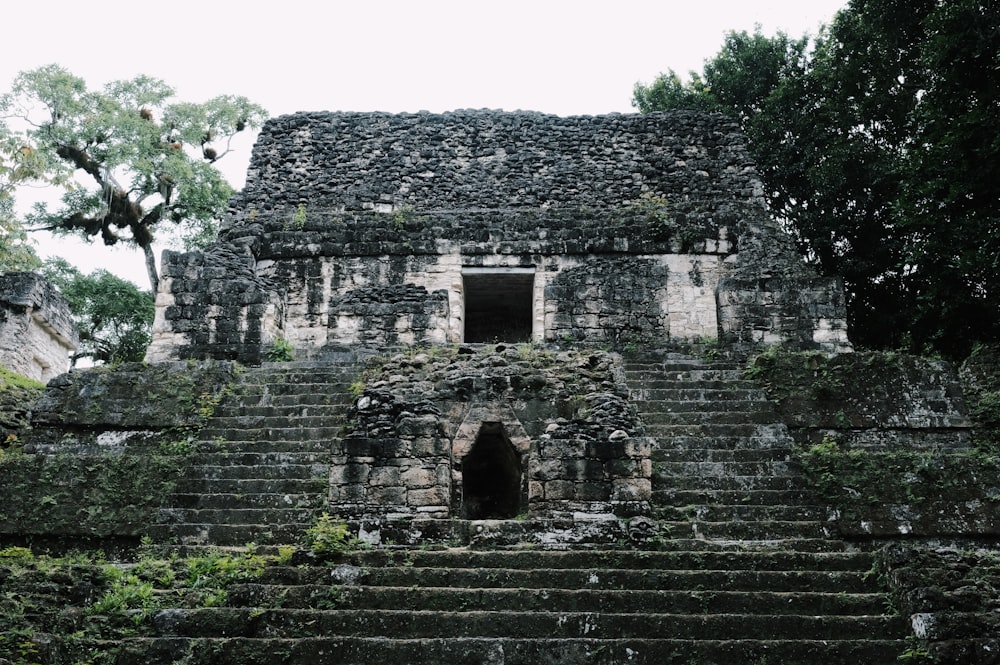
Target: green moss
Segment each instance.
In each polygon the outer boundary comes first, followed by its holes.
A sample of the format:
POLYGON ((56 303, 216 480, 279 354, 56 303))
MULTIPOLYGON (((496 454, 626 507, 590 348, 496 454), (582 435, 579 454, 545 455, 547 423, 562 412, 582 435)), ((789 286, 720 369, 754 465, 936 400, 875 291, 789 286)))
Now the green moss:
POLYGON ((5 390, 10 387, 34 390, 44 390, 45 384, 41 382, 13 372, 0 366, 0 390, 5 390))
POLYGON ((942 500, 959 501, 972 499, 989 500, 990 489, 1000 474, 1000 458, 976 450, 948 453, 936 451, 844 449, 833 438, 826 438, 823 443, 797 450, 796 456, 818 494, 827 502, 842 509, 897 504, 906 504, 918 507, 942 500))
POLYGON ((0 578, 0 660, 19 665, 48 661, 40 646, 44 644, 60 654, 58 662, 79 663, 115 662, 114 655, 124 647, 126 637, 157 635, 152 620, 158 611, 172 608, 193 609, 225 605, 232 586, 259 578, 268 567, 287 565, 293 553, 263 554, 250 545, 242 551, 219 551, 193 556, 151 554, 131 563, 112 563, 93 553, 77 553, 61 557, 38 556, 23 548, 0 549, 0 563, 4 573, 0 578))
POLYGON ((0 486, 5 487, 5 495, 18 500, 0 503, 0 530, 8 533, 29 534, 57 534, 68 537, 105 537, 138 535, 151 520, 152 515, 172 489, 183 463, 181 458, 162 455, 106 455, 86 456, 66 455, 40 456, 23 454, 0 456, 0 486))

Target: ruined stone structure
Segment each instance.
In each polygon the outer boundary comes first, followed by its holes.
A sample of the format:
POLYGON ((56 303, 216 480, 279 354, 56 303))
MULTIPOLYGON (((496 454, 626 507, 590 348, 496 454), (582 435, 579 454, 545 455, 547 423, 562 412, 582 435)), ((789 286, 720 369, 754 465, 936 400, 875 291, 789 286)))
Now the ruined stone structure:
POLYGON ((247 188, 235 198, 218 243, 205 253, 165 254, 151 362, 67 373, 53 380, 31 410, 31 424, 0 444, 0 546, 0 660, 74 664, 106 657, 121 665, 374 662, 578 665, 819 663, 889 665, 897 661, 1000 665, 1000 460, 1000 350, 981 350, 958 372, 947 363, 892 353, 830 353, 848 349, 840 285, 806 270, 763 207, 759 185, 734 124, 697 113, 566 119, 528 113, 458 112, 444 115, 300 114, 271 120, 255 149, 247 188), (125 552, 131 562, 40 562, 11 545, 125 552), (293 349, 296 360, 264 361, 280 339, 293 349))
MULTIPOLYGON (((274 340, 285 339, 300 357, 322 358, 348 349, 468 343, 552 343, 621 347, 722 338, 727 344, 780 343, 835 352, 848 348, 840 285, 808 273, 763 207, 760 187, 737 126, 721 117, 689 113, 574 118, 481 111, 439 115, 301 114, 271 120, 257 141, 245 190, 235 197, 218 245, 206 253, 165 253, 150 360, 213 358, 256 362, 274 340)), ((511 385, 516 349, 462 373, 453 358, 437 369, 438 381, 395 381, 390 391, 362 395, 356 407, 366 426, 334 444, 331 504, 353 516, 466 517, 573 514, 636 515, 650 512, 650 444, 638 436, 634 415, 597 437, 554 424, 559 408, 574 416, 570 395, 551 390, 552 377, 536 371, 536 386, 511 385), (444 377, 473 372, 496 378, 458 387, 444 377), (492 474, 501 472, 510 489, 482 488, 492 474), (416 404, 428 407, 400 420, 416 404)), ((588 373, 604 372, 604 385, 581 390, 585 375, 566 380, 582 396, 627 397, 627 389, 596 356, 588 373)), ((591 426, 606 429, 607 423, 591 416, 591 426)))
POLYGON ((253 153, 246 188, 234 198, 217 246, 204 253, 165 253, 153 341, 147 359, 219 358, 256 361, 275 339, 285 339, 303 356, 317 357, 345 345, 399 345, 502 341, 566 342, 613 345, 719 338, 728 343, 784 343, 836 352, 848 348, 843 297, 836 280, 820 279, 806 270, 763 206, 761 188, 737 125, 721 117, 686 112, 565 118, 524 112, 463 111, 444 114, 306 113, 271 119, 264 128, 253 153))
POLYGON ((0 364, 14 372, 43 382, 70 369, 70 356, 77 349, 78 337, 67 303, 54 287, 39 275, 32 273, 9 273, 0 276, 0 364))

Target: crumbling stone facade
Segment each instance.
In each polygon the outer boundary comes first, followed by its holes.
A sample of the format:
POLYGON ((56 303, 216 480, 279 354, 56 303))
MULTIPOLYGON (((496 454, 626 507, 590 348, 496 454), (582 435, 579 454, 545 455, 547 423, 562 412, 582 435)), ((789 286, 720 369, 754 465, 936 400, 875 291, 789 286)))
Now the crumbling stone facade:
POLYGON ((78 347, 78 336, 66 301, 51 284, 37 274, 21 272, 0 275, 0 365, 27 377, 44 382, 69 369, 71 355, 78 347))
POLYGON ((784 343, 835 352, 848 349, 841 285, 809 272, 764 208, 761 188, 737 125, 723 117, 689 112, 566 118, 527 112, 460 111, 446 114, 302 113, 273 119, 264 127, 252 156, 246 188, 233 199, 217 245, 202 254, 165 252, 150 361, 211 357, 255 362, 276 338, 287 340, 301 356, 319 356, 347 345, 401 345, 476 342, 566 341, 622 346, 671 340, 717 339, 736 344, 784 343))
POLYGON ((333 444, 330 504, 351 517, 506 519, 521 517, 570 517, 576 515, 631 517, 650 513, 652 441, 644 435, 613 354, 605 352, 554 352, 501 344, 479 350, 466 345, 372 360, 352 413, 352 430, 333 444))

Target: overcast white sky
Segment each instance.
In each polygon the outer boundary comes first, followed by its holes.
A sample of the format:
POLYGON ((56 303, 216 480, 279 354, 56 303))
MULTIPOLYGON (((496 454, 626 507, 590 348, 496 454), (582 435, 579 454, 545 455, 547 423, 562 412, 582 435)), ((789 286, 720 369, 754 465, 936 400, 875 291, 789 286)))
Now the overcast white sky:
MULTIPOLYGON (((727 30, 753 30, 756 23, 769 35, 779 30, 796 37, 817 32, 847 0, 624 0, 597 2, 582 0, 506 0, 492 4, 470 0, 285 0, 281 1, 177 0, 166 2, 135 0, 20 0, 3 10, 4 35, 0 40, 0 87, 6 91, 17 72, 56 62, 96 87, 113 80, 144 74, 161 78, 176 89, 179 100, 202 101, 219 94, 243 94, 276 115, 302 111, 443 111, 463 108, 526 109, 562 115, 631 112, 630 99, 635 81, 649 82, 668 68, 685 75, 718 52, 727 30)), ((85 271, 103 266, 147 286, 138 252, 53 243, 38 237, 40 254, 63 254, 85 271)), ((235 186, 241 187, 251 147, 248 143, 219 163, 235 186)))

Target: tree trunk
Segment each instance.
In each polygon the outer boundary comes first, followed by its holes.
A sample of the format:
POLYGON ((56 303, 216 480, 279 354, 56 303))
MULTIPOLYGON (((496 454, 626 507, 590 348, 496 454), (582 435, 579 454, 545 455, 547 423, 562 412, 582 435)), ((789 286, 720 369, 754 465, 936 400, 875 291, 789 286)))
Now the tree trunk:
POLYGON ((147 271, 150 281, 152 291, 154 298, 158 291, 158 276, 154 253, 151 245, 148 244, 141 247, 145 256, 145 260, 147 271))

